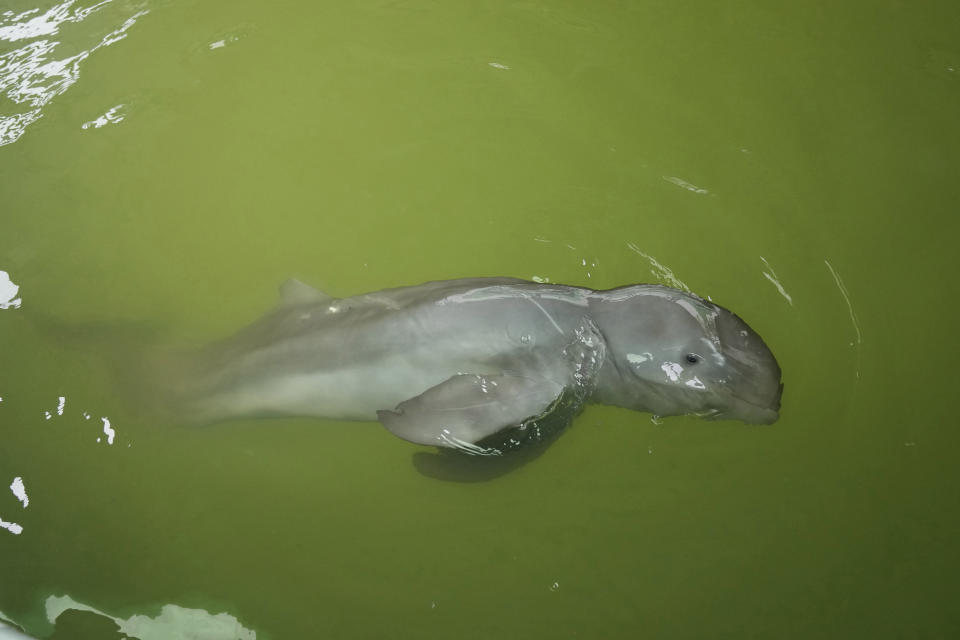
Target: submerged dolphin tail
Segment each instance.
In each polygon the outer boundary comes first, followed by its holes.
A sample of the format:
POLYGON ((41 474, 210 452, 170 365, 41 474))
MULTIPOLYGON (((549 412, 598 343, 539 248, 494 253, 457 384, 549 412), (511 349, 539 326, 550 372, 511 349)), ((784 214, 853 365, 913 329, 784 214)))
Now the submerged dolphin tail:
POLYGON ((159 347, 159 330, 147 324, 104 322, 95 321, 79 323, 67 322, 31 310, 22 314, 26 323, 47 342, 69 353, 68 357, 76 357, 103 364, 118 399, 130 413, 151 422, 186 422, 186 417, 182 411, 184 390, 190 386, 184 380, 194 368, 190 357, 159 347))

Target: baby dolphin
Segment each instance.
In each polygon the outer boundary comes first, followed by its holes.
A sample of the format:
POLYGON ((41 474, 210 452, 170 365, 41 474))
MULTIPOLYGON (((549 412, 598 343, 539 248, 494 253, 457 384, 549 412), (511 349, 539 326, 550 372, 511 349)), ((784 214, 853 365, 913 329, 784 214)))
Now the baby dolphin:
POLYGON ((767 345, 742 319, 726 309, 690 293, 659 285, 639 284, 604 290, 503 278, 475 278, 433 282, 337 299, 293 279, 281 286, 282 304, 236 335, 193 353, 189 376, 181 376, 174 396, 193 421, 202 423, 254 416, 307 416, 342 420, 379 421, 392 433, 410 442, 494 455, 543 438, 557 430, 549 424, 566 424, 584 403, 596 402, 664 416, 691 414, 710 419, 729 419, 769 425, 778 419, 782 389, 780 368, 767 345))

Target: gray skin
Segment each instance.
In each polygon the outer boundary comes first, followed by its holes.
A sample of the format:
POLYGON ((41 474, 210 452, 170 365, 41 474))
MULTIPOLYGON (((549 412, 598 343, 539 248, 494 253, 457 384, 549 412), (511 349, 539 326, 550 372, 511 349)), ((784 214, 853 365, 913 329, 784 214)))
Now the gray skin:
POLYGON ((500 453, 477 443, 498 433, 520 428, 548 415, 565 398, 565 408, 595 402, 666 416, 692 414, 711 419, 731 419, 767 425, 777 420, 782 388, 779 364, 763 341, 743 320, 724 308, 689 293, 657 285, 632 285, 604 291, 502 278, 441 281, 336 299, 293 279, 282 286, 282 305, 233 337, 207 347, 194 356, 193 375, 182 382, 175 394, 193 421, 202 423, 254 416, 308 416, 342 420, 379 421, 392 433, 411 442, 479 453, 500 453))

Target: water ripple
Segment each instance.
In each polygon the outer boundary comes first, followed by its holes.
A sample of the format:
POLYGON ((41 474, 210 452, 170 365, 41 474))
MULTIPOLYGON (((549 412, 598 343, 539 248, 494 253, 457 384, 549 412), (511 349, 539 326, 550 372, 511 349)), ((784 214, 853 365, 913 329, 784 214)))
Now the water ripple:
POLYGON ((26 128, 41 118, 43 108, 73 85, 79 77, 81 63, 99 48, 111 45, 126 37, 128 31, 148 10, 142 6, 132 9, 133 14, 109 22, 117 26, 106 33, 92 33, 88 40, 93 43, 89 48, 69 56, 58 57, 59 41, 54 39, 65 25, 80 22, 111 4, 115 0, 106 0, 87 6, 78 5, 74 0, 66 0, 42 13, 39 7, 16 14, 10 10, 0 14, 0 41, 17 43, 27 41, 18 47, 0 54, 0 94, 22 108, 5 109, 0 115, 0 146, 14 142, 22 136, 26 128))

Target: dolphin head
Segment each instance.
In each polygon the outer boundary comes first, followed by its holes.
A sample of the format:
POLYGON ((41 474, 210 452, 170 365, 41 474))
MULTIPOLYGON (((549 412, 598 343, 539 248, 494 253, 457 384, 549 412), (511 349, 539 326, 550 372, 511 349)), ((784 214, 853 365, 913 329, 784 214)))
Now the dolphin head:
POLYGON ((743 320, 725 308, 686 292, 655 285, 635 285, 598 293, 598 298, 591 302, 591 313, 607 343, 607 359, 600 377, 596 397, 601 402, 664 416, 690 414, 710 419, 731 419, 753 424, 770 424, 778 420, 782 388, 780 367, 767 345, 743 320))

